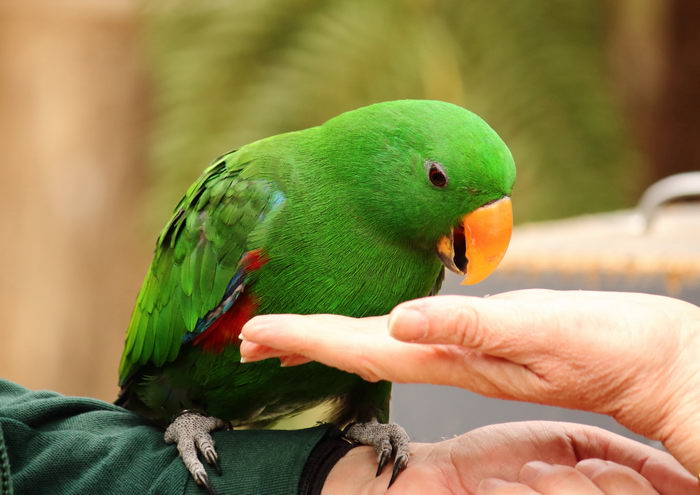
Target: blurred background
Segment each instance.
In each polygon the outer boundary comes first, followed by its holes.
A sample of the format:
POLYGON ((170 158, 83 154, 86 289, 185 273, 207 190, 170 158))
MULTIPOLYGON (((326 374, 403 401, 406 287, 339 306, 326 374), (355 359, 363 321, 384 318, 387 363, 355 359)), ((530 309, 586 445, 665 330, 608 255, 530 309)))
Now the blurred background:
MULTIPOLYGON (((453 102, 473 110, 490 123, 510 146, 519 169, 514 201, 518 224, 630 208, 650 183, 672 174, 700 168, 700 3, 692 0, 521 0, 202 0, 195 2, 172 0, 0 0, 0 323, 0 376, 30 387, 113 400, 116 394, 116 369, 131 309, 149 262, 155 236, 184 190, 215 156, 258 138, 316 125, 340 112, 378 101, 405 98, 429 98, 453 102)), ((528 418, 574 419, 617 427, 600 418, 548 408, 486 400, 446 388, 402 386, 395 391, 396 415, 419 440, 437 439, 489 422, 528 418), (439 420, 426 427, 425 415, 439 420)), ((668 293, 700 303, 689 268, 677 264, 672 272, 651 268, 636 278, 634 265, 625 274, 605 272, 617 263, 576 271, 539 263, 537 271, 527 270, 527 250, 499 275, 472 294, 526 287, 617 288, 668 293)), ((684 214, 681 232, 700 232, 698 210, 684 214)), ((700 260, 700 246, 676 236, 674 243, 692 247, 683 255, 700 260)), ((642 249, 647 241, 640 236, 624 242, 626 250, 642 249)), ((445 292, 463 292, 453 279, 448 279, 445 292)))

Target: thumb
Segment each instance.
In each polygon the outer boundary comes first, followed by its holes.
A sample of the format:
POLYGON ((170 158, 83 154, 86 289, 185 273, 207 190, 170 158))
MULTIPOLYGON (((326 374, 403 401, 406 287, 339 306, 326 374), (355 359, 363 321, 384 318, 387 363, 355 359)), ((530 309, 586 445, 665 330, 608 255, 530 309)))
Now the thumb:
POLYGON ((484 298, 464 296, 436 296, 407 302, 396 307, 391 313, 389 323, 389 332, 395 338, 402 341, 437 344, 453 344, 504 357, 512 357, 517 354, 524 354, 541 349, 551 341, 553 331, 558 331, 558 325, 546 325, 546 317, 541 307, 506 298, 484 298))

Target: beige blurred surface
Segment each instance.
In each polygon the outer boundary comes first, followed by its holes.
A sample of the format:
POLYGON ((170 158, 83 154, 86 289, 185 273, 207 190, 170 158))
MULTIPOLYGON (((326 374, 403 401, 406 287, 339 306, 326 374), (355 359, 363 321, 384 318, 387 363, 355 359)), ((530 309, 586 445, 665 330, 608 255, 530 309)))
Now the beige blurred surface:
POLYGON ((147 129, 146 80, 138 42, 138 28, 130 1, 93 2, 72 0, 32 2, 0 2, 0 240, 0 376, 33 388, 112 399, 116 390, 116 367, 131 306, 147 262, 147 250, 133 230, 141 227, 139 205, 144 183, 144 161, 147 129))
POLYGON ((659 275, 671 278, 700 279, 700 204, 691 204, 666 205, 659 213, 648 231, 644 231, 644 223, 638 212, 632 210, 582 216, 563 220, 525 224, 516 228, 507 254, 499 268, 500 273, 518 272, 531 273, 546 272, 568 274, 617 274, 630 276, 659 275))

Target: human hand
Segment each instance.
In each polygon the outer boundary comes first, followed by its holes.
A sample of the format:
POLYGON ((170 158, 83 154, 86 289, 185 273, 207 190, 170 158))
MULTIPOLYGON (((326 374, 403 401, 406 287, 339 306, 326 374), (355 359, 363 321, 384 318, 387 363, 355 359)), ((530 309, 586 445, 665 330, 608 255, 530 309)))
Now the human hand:
MULTIPOLYGON (((398 478, 388 493, 415 494, 528 495, 560 493, 587 495, 668 494, 692 493, 697 487, 695 478, 686 472, 669 454, 598 428, 567 423, 530 421, 486 426, 447 441, 431 444, 412 444, 412 458, 407 468, 398 478)), ((336 464, 328 476, 323 492, 335 495, 385 493, 391 469, 387 469, 379 478, 375 478, 376 455, 370 447, 359 447, 352 450, 336 464)))
POLYGON ((288 366, 312 359, 355 373, 369 380, 383 379, 400 382, 420 382, 460 386, 488 396, 549 404, 610 414, 633 431, 661 441, 690 470, 700 473, 700 451, 697 447, 700 428, 700 312, 700 308, 675 299, 643 294, 579 291, 524 290, 487 297, 440 296, 402 303, 387 317, 356 319, 330 315, 267 315, 254 318, 243 328, 241 354, 249 361, 281 355, 288 366))

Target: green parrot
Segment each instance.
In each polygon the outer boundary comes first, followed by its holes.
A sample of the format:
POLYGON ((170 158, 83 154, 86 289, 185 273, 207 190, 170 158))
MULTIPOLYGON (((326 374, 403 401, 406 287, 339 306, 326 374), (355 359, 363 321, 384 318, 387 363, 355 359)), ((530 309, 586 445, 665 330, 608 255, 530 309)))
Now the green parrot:
POLYGON ((466 283, 476 283, 493 271, 505 253, 512 228, 511 192, 516 174, 512 156, 500 137, 478 116, 454 104, 427 100, 403 100, 380 103, 346 112, 316 127, 266 138, 219 157, 189 189, 157 239, 155 254, 139 294, 128 329, 119 372, 121 391, 117 403, 167 427, 165 441, 176 442, 186 465, 197 482, 210 489, 207 474, 197 457, 197 449, 214 466, 217 458, 209 432, 224 425, 261 427, 331 400, 333 413, 326 419, 340 426, 353 424, 345 433, 349 439, 376 447, 380 473, 388 459, 394 458, 392 481, 408 462, 408 436, 398 425, 388 424, 391 383, 363 381, 360 377, 316 363, 281 368, 277 359, 241 364, 238 340, 242 325, 254 315, 276 313, 331 313, 357 317, 385 314, 402 301, 434 294, 439 290, 446 268, 464 275, 466 283))

